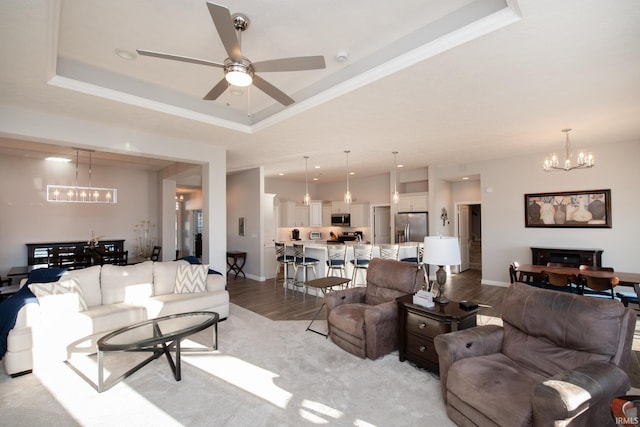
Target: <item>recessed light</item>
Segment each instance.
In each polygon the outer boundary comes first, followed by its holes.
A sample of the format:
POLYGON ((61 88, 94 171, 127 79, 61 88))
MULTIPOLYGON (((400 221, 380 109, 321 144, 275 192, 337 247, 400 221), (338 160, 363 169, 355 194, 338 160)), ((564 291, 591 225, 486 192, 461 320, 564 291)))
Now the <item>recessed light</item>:
POLYGON ((317 181, 320 179, 316 177, 312 179, 314 180, 312 181, 317 181))
POLYGON ((119 48, 115 50, 115 53, 120 57, 127 60, 133 60, 137 58, 136 54, 132 52, 125 49, 123 49, 119 48))
POLYGON ((69 163, 71 160, 70 158, 56 157, 47 157, 45 160, 53 162, 69 163))
POLYGON ((350 172, 349 175, 355 175, 355 172, 350 172))
POLYGON ((278 173, 279 176, 284 176, 285 174, 281 172, 282 173, 278 173))
POLYGON ((402 164, 398 164, 397 167, 400 168, 404 167, 404 165, 402 164))
POLYGON ((468 180, 469 178, 470 177, 465 177, 467 176, 460 178, 463 180, 468 180))
POLYGON ((313 167, 316 169, 320 169, 320 167, 321 166, 317 165, 313 167))
POLYGON ((338 51, 335 57, 336 61, 341 62, 345 62, 347 61, 349 57, 349 53, 346 51, 338 51))

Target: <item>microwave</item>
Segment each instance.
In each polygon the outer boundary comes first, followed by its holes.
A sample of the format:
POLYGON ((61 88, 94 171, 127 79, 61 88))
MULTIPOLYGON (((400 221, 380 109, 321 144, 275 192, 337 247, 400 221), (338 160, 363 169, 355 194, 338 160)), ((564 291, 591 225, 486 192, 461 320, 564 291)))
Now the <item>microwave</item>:
POLYGON ((346 226, 346 227, 350 226, 350 214, 346 213, 347 214, 331 214, 331 225, 334 226, 346 226))

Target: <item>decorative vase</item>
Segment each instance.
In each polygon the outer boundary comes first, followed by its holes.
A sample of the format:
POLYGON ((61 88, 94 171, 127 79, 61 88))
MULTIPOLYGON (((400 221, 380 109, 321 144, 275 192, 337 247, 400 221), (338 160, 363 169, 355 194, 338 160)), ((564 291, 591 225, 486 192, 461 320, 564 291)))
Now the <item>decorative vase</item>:
POLYGON ((555 224, 564 224, 566 220, 566 207, 563 205, 559 205, 556 207, 556 211, 554 216, 555 224))

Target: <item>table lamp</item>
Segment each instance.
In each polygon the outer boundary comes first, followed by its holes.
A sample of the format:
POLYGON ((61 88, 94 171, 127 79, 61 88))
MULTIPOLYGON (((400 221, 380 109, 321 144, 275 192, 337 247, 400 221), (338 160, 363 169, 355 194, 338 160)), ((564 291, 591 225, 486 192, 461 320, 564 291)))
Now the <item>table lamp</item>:
POLYGON ((440 266, 436 273, 436 280, 438 284, 438 292, 435 301, 441 303, 448 303, 449 300, 444 296, 444 292, 447 275, 444 266, 451 265, 459 265, 461 262, 460 249, 457 237, 441 236, 427 236, 424 240, 424 264, 440 266))

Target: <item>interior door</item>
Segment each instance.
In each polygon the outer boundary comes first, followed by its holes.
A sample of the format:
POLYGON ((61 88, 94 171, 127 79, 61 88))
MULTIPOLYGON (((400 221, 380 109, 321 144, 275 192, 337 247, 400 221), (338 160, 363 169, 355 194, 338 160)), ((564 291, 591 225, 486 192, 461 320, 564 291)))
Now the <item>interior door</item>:
POLYGON ((391 243, 391 239, 390 232, 391 228, 390 209, 389 207, 381 206, 375 206, 374 209, 374 225, 373 230, 374 236, 373 243, 378 244, 391 243))
POLYGON ((458 232, 461 254, 461 260, 460 271, 464 271, 470 268, 469 256, 470 240, 470 235, 469 231, 470 225, 469 205, 458 205, 458 232))

